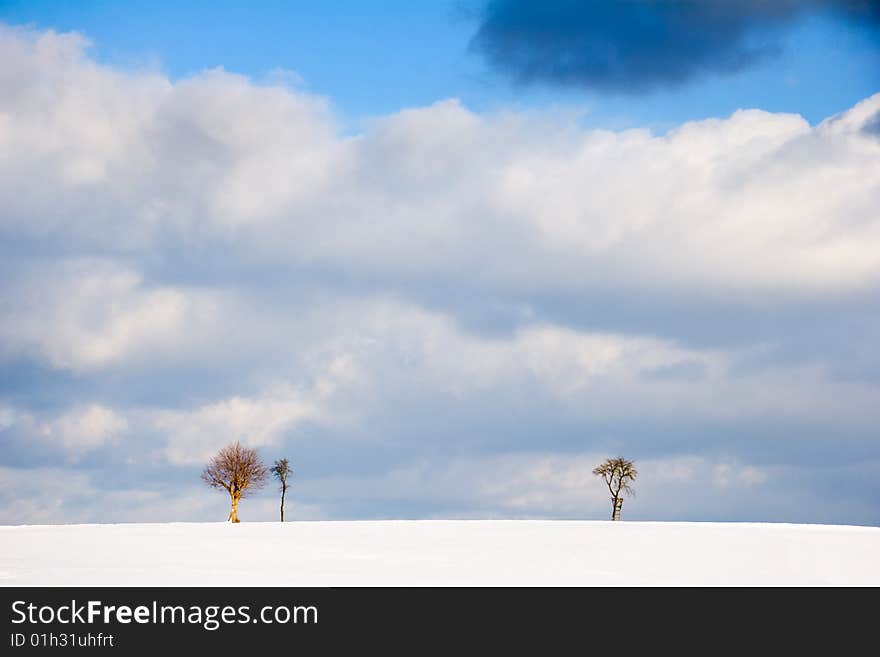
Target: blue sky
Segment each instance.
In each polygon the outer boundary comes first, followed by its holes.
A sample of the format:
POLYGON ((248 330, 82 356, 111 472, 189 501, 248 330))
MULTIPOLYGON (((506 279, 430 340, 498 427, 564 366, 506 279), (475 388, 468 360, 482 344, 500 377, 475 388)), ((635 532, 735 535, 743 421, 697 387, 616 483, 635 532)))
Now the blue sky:
MULTIPOLYGON (((204 459, 233 439, 257 447, 267 459, 290 457, 295 473, 288 514, 294 518, 463 517, 605 518, 609 500, 590 470, 604 457, 623 454, 639 464, 638 497, 626 504, 627 519, 880 523, 880 296, 880 16, 872 3, 805 0, 681 3, 477 1, 466 2, 178 3, 0 1, 0 523, 223 520, 228 502, 198 481, 204 459)), ((243 520, 272 520, 277 509, 273 490, 243 503, 243 520)))
POLYGON ((779 44, 779 53, 760 65, 735 75, 709 75, 681 88, 662 90, 635 99, 627 95, 514 84, 493 70, 468 46, 481 20, 482 5, 478 0, 410 2, 394 0, 378 3, 351 0, 241 3, 224 0, 213 2, 116 2, 108 0, 69 2, 7 0, 0 4, 0 18, 8 23, 82 32, 92 41, 91 54, 99 61, 125 68, 158 67, 175 80, 216 66, 260 79, 280 69, 298 73, 306 90, 328 96, 338 111, 351 121, 453 97, 478 110, 509 106, 540 108, 550 105, 565 105, 588 111, 587 122, 601 126, 655 126, 660 130, 689 119, 726 115, 745 107, 800 113, 813 123, 844 110, 876 90, 879 62, 869 34, 825 15, 805 15, 766 36, 779 44))

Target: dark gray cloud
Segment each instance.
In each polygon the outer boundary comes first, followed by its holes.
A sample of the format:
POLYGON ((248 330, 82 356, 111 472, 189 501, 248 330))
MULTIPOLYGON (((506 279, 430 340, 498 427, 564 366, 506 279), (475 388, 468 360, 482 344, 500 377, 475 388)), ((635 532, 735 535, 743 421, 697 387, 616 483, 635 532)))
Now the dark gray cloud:
POLYGON ((518 82, 570 86, 629 93, 638 93, 681 84, 707 74, 731 74, 756 65, 780 52, 782 31, 807 13, 823 12, 875 32, 880 25, 880 5, 872 0, 637 0, 610 2, 606 0, 491 0, 485 7, 470 48, 484 56, 490 66, 518 82))

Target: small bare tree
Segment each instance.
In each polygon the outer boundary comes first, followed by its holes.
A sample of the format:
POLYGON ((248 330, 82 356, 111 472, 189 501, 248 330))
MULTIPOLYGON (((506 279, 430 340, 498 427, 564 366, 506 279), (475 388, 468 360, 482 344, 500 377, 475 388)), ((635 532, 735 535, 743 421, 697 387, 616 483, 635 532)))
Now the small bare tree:
POLYGON ((211 460, 202 473, 202 478, 210 487, 226 489, 231 498, 231 509, 228 520, 234 523, 240 522, 238 515, 239 500, 251 492, 262 487, 266 482, 268 471, 255 449, 243 447, 240 443, 236 442, 221 449, 211 460))
POLYGON ((284 507, 286 491, 288 487, 288 477, 292 475, 292 471, 289 467, 289 462, 287 458, 276 460, 270 470, 274 477, 279 480, 281 491, 280 521, 284 523, 284 507))
POLYGON ((612 521, 619 520, 623 502, 623 494, 635 495, 635 493, 630 484, 637 477, 638 473, 634 466, 633 462, 621 457, 608 459, 594 469, 592 474, 602 477, 611 493, 612 509, 612 521))

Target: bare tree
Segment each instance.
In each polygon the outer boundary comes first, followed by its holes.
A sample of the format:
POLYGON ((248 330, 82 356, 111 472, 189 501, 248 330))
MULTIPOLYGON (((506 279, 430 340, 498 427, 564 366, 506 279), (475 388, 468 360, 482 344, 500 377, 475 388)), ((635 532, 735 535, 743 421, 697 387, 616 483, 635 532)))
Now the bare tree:
POLYGON ((594 469, 592 474, 602 477, 611 493, 612 509, 612 520, 619 520, 622 508, 623 500, 622 494, 634 495, 635 493, 630 484, 637 477, 638 473, 634 466, 633 462, 621 457, 608 459, 594 469))
POLYGON ((279 480, 281 491, 280 520, 284 523, 284 506, 286 491, 288 487, 288 476, 292 475, 292 471, 289 467, 289 462, 287 458, 276 460, 270 470, 274 477, 279 480))
POLYGON ((226 489, 231 498, 231 509, 228 520, 234 523, 240 522, 238 516, 238 506, 240 499, 244 497, 251 492, 262 487, 266 482, 268 471, 255 449, 243 447, 240 443, 236 442, 221 449, 211 460, 204 470, 201 477, 210 487, 226 489))

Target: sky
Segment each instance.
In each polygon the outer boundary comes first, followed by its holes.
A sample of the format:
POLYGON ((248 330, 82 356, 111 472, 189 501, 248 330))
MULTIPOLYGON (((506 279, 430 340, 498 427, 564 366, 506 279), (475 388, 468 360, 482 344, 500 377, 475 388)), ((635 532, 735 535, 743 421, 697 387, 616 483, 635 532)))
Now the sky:
MULTIPOLYGON (((604 457, 623 455, 640 471, 624 519, 880 524, 880 5, 866 0, 625 1, 261 2, 0 2, 0 524, 225 520, 229 500, 200 483, 200 470, 214 451, 235 440, 257 448, 268 462, 287 456, 294 470, 285 516, 295 519, 442 518, 606 518, 609 494, 591 471, 604 457)), ((272 485, 241 503, 242 520, 274 520, 278 495, 272 485)))

